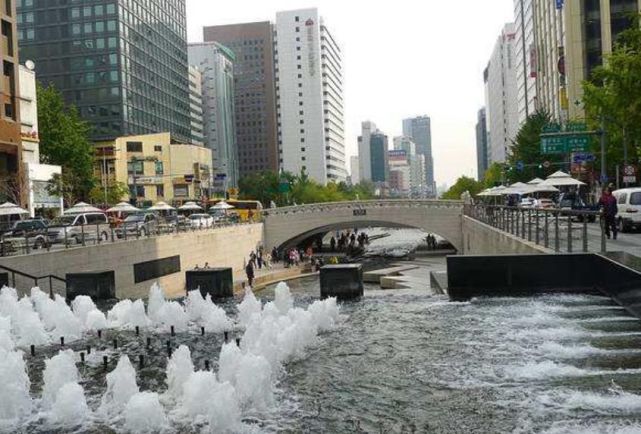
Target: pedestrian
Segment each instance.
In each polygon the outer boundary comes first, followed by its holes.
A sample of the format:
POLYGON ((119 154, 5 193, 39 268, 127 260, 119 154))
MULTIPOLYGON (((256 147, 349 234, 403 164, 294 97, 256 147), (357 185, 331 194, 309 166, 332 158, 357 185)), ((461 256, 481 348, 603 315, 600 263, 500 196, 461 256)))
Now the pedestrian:
POLYGON ((258 269, 261 270, 263 266, 263 259, 262 250, 259 249, 256 255, 257 261, 258 269))
POLYGON ((333 236, 332 235, 330 242, 330 250, 331 252, 335 252, 336 246, 336 238, 333 236))
POLYGON ((604 225, 605 234, 609 240, 611 237, 611 232, 612 230, 613 239, 617 240, 617 233, 616 216, 618 213, 617 199, 612 195, 611 189, 607 188, 604 191, 598 203, 599 208, 601 208, 603 213, 604 225))
POLYGON ((255 275, 254 272, 254 267, 252 261, 249 261, 245 269, 246 275, 248 282, 248 286, 252 287, 254 280, 255 275))
POLYGON ((272 250, 271 255, 271 262, 273 263, 277 263, 278 261, 278 251, 276 247, 275 246, 272 250))

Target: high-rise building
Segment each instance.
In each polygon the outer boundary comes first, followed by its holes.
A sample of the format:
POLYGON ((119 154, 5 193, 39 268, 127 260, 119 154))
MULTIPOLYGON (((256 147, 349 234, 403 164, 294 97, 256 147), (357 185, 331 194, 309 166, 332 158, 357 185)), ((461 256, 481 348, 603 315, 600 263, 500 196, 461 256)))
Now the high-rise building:
POLYGON ((370 140, 371 172, 371 180, 375 183, 384 183, 387 181, 388 165, 388 156, 389 146, 388 137, 380 131, 372 133, 370 140))
POLYGON ((358 138, 358 151, 359 173, 360 179, 364 181, 372 181, 371 156, 370 145, 371 135, 378 131, 376 124, 370 121, 361 122, 361 134, 358 138))
POLYGON ((416 145, 416 153, 424 156, 425 162, 425 166, 423 170, 425 177, 424 182, 420 183, 426 187, 426 192, 429 197, 436 197, 436 190, 434 166, 434 162, 432 148, 431 119, 427 116, 420 116, 418 117, 403 120, 403 135, 409 137, 416 145))
MULTIPOLYGON (((21 160, 21 132, 19 90, 18 53, 16 19, 16 12, 14 2, 4 1, 0 13, 0 21, 2 29, 2 42, 0 50, 2 57, 3 79, 0 85, 2 103, 0 109, 0 177, 4 179, 0 182, 7 183, 19 183, 19 175, 22 169, 21 160)), ((18 190, 15 195, 9 195, 7 191, 0 191, 0 201, 5 200, 18 201, 20 195, 18 190)), ((24 203, 24 199, 18 202, 24 203)))
POLYGON ((388 151, 389 171, 389 191, 391 196, 396 197, 405 197, 409 195, 411 191, 411 167, 408 158, 407 151, 398 149, 388 151))
POLYGON ((192 143, 196 145, 204 145, 204 126, 203 111, 202 88, 202 76, 198 68, 190 65, 189 67, 190 103, 190 111, 191 131, 192 143))
POLYGON ((505 162, 513 140, 517 135, 519 126, 518 117, 518 103, 516 77, 517 64, 514 54, 515 36, 515 27, 513 23, 508 23, 504 27, 496 43, 487 68, 483 75, 486 85, 486 108, 489 132, 488 153, 488 164, 495 162, 505 162))
MULTIPOLYGON (((528 117, 537 111, 537 61, 538 57, 537 50, 535 14, 537 3, 535 0, 514 0, 515 32, 514 52, 516 65, 516 71, 518 119, 519 125, 523 124, 528 117)), ((554 2, 539 2, 546 3, 552 6, 554 2)))
POLYGON ((410 175, 409 182, 411 193, 421 196, 429 195, 430 192, 426 191, 426 176, 425 172, 426 164, 425 155, 418 152, 419 146, 414 142, 413 137, 405 136, 394 137, 394 149, 404 151, 410 168, 410 175))
POLYGON ((485 108, 481 108, 478 112, 476 128, 476 139, 477 161, 477 177, 479 181, 482 181, 488 168, 488 142, 487 125, 486 112, 485 108))
POLYGON ((93 140, 102 140, 129 135, 169 131, 176 140, 186 143, 191 142, 185 0, 133 0, 117 2, 113 0, 71 1, 42 0, 38 1, 19 1, 18 10, 20 49, 22 57, 34 60, 38 67, 38 80, 45 84, 52 84, 61 91, 66 102, 77 107, 83 119, 91 123, 93 140))
POLYGON ((238 169, 240 177, 264 170, 278 171, 279 163, 277 132, 276 93, 274 59, 273 25, 269 22, 257 22, 228 25, 204 27, 204 42, 218 42, 232 50, 235 54, 234 71, 236 129, 238 153, 238 169))
POLYGON ((350 179, 350 180, 353 186, 361 182, 360 173, 360 169, 359 156, 351 156, 350 161, 350 170, 351 168, 350 179))
POLYGON ((637 0, 585 0, 583 1, 567 1, 560 4, 563 9, 563 21, 565 40, 564 66, 568 92, 567 103, 570 119, 582 118, 584 114, 581 102, 583 95, 583 82, 589 79, 595 68, 603 64, 604 57, 611 53, 614 45, 619 34, 634 23, 634 17, 641 13, 641 2, 637 0))
POLYGON ((339 46, 315 8, 278 12, 276 19, 276 81, 281 168, 297 174, 303 170, 312 178, 322 183, 346 180, 346 159, 344 141, 344 124, 342 54, 339 46))
POLYGON ((237 187, 239 178, 237 136, 236 132, 234 88, 234 65, 235 55, 231 50, 216 42, 189 44, 189 62, 200 71, 202 78, 202 90, 204 121, 204 131, 205 145, 212 150, 213 160, 213 174, 219 179, 224 178, 228 187, 237 187))

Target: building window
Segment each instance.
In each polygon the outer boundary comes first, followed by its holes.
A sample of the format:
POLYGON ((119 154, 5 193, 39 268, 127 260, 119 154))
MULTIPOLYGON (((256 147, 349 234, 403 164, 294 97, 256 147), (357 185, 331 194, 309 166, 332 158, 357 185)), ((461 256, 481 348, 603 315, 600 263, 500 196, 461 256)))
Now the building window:
POLYGON ((162 161, 156 161, 155 164, 155 169, 156 175, 164 175, 164 166, 162 161))
POLYGON ((156 196, 160 198, 164 198, 164 185, 156 185, 156 196))
POLYGON ((162 152, 162 146, 160 145, 155 145, 154 148, 154 152, 162 152))
POLYGON ((126 145, 127 152, 137 152, 141 153, 143 151, 142 148, 142 142, 127 142, 126 145))

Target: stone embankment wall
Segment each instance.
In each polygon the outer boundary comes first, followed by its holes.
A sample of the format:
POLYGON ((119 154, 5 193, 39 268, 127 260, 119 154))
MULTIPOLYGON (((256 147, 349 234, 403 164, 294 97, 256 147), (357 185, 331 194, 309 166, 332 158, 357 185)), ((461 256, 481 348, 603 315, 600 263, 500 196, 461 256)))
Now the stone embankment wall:
POLYGON ((459 252, 465 255, 489 255, 512 254, 538 254, 553 253, 553 250, 544 247, 499 230, 479 221, 463 215, 462 220, 463 250, 459 252))

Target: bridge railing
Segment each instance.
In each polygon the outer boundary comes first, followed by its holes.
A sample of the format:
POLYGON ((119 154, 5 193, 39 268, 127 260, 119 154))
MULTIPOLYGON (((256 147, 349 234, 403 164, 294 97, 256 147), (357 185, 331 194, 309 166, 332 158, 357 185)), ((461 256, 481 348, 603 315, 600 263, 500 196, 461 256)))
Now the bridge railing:
POLYGON ((563 209, 550 209, 498 206, 479 204, 466 204, 464 208, 465 215, 488 225, 517 237, 555 251, 571 253, 580 251, 584 252, 607 251, 607 242, 603 216, 601 212, 563 209))
POLYGON ((266 217, 281 215, 322 212, 349 209, 353 210, 362 209, 389 208, 422 208, 426 207, 439 208, 462 208, 463 202, 459 201, 421 199, 392 199, 388 200, 347 201, 339 202, 330 202, 265 209, 262 214, 266 217))

